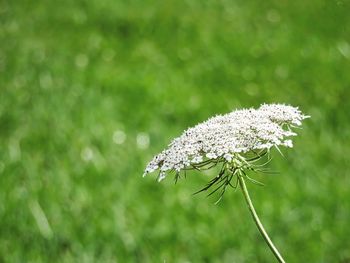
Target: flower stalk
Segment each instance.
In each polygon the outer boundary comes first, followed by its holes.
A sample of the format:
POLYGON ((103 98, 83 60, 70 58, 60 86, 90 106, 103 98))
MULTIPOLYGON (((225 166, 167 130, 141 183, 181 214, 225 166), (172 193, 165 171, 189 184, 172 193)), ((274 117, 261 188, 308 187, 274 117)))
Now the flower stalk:
POLYGON ((285 262, 281 255, 269 237, 260 220, 256 212, 252 202, 250 198, 248 190, 246 186, 244 177, 240 174, 237 175, 239 182, 239 184, 250 212, 256 225, 259 230, 265 241, 276 258, 280 263, 285 263, 285 262))

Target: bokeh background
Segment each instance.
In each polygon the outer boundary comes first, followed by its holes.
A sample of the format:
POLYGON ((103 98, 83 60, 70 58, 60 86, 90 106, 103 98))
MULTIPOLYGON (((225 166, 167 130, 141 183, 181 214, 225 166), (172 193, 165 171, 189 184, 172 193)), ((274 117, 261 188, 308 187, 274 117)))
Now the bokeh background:
POLYGON ((228 191, 220 203, 214 206, 218 196, 207 198, 205 194, 193 196, 214 174, 191 173, 176 185, 171 177, 159 184, 155 181, 156 175, 142 178, 143 170, 148 161, 186 128, 217 114, 243 107, 257 107, 262 103, 285 103, 297 106, 312 118, 305 121, 295 141, 295 149, 283 150, 285 158, 273 151, 274 160, 268 166, 278 174, 254 175, 267 186, 248 185, 257 210, 271 237, 288 262, 350 262, 350 98, 350 1, 297 0, 289 1, 167 0, 163 1, 135 0, 71 1, 19 0, 13 1, 1 0, 0 5, 0 262, 274 262, 274 258, 255 227, 240 191, 228 191))

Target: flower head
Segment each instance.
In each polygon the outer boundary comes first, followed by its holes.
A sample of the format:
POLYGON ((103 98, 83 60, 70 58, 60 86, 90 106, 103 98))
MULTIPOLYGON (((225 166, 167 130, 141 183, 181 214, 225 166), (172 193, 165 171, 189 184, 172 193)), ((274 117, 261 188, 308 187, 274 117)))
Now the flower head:
POLYGON ((297 135, 290 129, 301 125, 301 121, 309 116, 303 115, 298 108, 281 104, 263 104, 257 109, 246 109, 236 110, 230 113, 223 115, 218 115, 210 119, 184 131, 182 135, 171 142, 167 148, 153 158, 146 167, 144 175, 159 170, 159 180, 163 180, 168 172, 174 171, 178 174, 181 171, 187 169, 197 169, 211 162, 217 162, 231 163, 239 159, 245 154, 253 152, 269 151, 270 148, 274 146, 278 148, 280 146, 293 147, 291 137, 297 135))

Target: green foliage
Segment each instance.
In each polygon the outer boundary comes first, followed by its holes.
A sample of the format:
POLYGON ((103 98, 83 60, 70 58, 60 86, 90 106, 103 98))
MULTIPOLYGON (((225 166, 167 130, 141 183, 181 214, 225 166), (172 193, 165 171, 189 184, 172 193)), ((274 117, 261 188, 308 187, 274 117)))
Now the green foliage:
POLYGON ((237 108, 276 102, 300 106, 303 112, 312 116, 305 124, 295 141, 295 149, 284 151, 285 159, 275 152, 270 168, 281 173, 254 177, 267 186, 263 187, 248 184, 257 212, 274 242, 288 262, 348 262, 350 258, 349 220, 350 216, 350 142, 349 110, 350 106, 350 5, 348 1, 198 1, 139 1, 52 1, 0 1, 0 262, 272 262, 272 256, 252 221, 240 192, 228 191, 219 205, 213 205, 217 198, 191 194, 201 188, 214 173, 203 175, 192 171, 175 186, 170 178, 158 185, 152 177, 141 178, 145 164, 174 137, 180 135, 183 130, 217 113, 225 113, 237 108), (117 131, 125 132, 126 139, 112 140, 117 131), (135 140, 142 132, 150 137, 149 148, 146 140, 135 140))

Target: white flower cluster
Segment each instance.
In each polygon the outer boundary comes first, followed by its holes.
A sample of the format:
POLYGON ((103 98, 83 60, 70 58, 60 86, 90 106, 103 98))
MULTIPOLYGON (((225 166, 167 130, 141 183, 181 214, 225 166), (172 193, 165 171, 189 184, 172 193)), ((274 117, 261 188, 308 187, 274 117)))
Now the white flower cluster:
POLYGON ((169 147, 154 157, 152 161, 148 164, 145 170, 144 176, 156 170, 160 169, 159 180, 162 180, 166 175, 166 171, 174 171, 179 172, 183 169, 192 165, 198 164, 206 160, 211 159, 224 158, 226 161, 231 162, 235 154, 240 154, 247 153, 254 150, 268 150, 273 146, 281 146, 292 147, 291 136, 297 135, 289 129, 291 127, 300 126, 302 120, 308 117, 302 114, 296 107, 280 104, 263 104, 257 109, 247 109, 237 110, 227 114, 213 117, 206 121, 184 131, 182 135, 171 142, 169 147))

